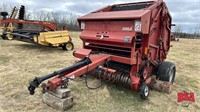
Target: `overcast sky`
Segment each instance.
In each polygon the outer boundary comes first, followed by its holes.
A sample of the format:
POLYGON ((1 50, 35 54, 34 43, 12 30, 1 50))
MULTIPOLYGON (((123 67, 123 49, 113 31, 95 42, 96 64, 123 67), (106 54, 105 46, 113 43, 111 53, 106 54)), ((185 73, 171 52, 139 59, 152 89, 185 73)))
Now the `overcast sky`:
MULTIPOLYGON (((80 15, 84 15, 91 12, 108 5, 112 5, 112 4, 129 2, 140 1, 146 1, 144 0, 0 0, 0 5, 3 4, 10 4, 18 7, 21 5, 25 5, 28 10, 31 11, 38 11, 42 10, 49 11, 56 11, 60 12, 64 14, 73 13, 80 15)), ((198 25, 200 28, 200 0, 163 0, 166 2, 171 14, 173 19, 173 23, 177 25, 181 25, 182 28, 184 32, 189 32, 193 33, 198 25)))

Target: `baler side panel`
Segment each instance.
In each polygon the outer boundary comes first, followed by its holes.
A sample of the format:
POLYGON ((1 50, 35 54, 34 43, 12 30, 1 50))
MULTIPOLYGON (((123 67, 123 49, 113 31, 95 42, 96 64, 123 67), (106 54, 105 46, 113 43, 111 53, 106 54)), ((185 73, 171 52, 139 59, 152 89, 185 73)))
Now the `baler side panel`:
POLYGON ((153 10, 152 8, 151 22, 149 38, 149 47, 151 54, 151 56, 153 60, 157 60, 159 59, 163 61, 166 57, 168 51, 170 47, 170 41, 171 23, 171 17, 165 4, 161 4, 156 7, 155 6, 153 10), (159 44, 160 44, 160 48, 159 49, 159 44), (160 43, 161 42, 162 42, 164 43, 160 43), (160 57, 159 55, 160 52, 160 57), (161 37, 161 41, 160 39, 161 37))
POLYGON ((167 8, 166 4, 164 2, 163 8, 164 6, 163 16, 165 20, 164 23, 165 23, 164 26, 165 24, 164 30, 165 28, 165 33, 163 37, 164 38, 166 39, 162 41, 165 42, 165 47, 167 51, 167 53, 170 47, 170 40, 171 28, 171 24, 172 20, 171 22, 171 17, 167 8))
POLYGON ((151 11, 149 10, 146 14, 141 17, 142 29, 142 33, 145 34, 149 34, 150 25, 150 21, 151 11))
POLYGON ((160 20, 161 13, 161 9, 162 11, 161 6, 160 8, 156 8, 152 9, 151 14, 151 21, 152 19, 151 24, 149 38, 150 39, 149 42, 149 47, 151 54, 152 59, 154 60, 158 60, 158 56, 159 50, 158 52, 159 48, 159 41, 161 29, 161 20, 160 22, 161 18, 160 20))

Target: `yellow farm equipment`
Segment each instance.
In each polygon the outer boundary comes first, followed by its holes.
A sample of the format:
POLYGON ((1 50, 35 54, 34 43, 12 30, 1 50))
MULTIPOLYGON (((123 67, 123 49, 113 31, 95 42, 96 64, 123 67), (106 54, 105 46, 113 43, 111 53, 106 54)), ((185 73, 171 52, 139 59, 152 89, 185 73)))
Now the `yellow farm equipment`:
POLYGON ((3 33, 4 27, 0 27, 0 37, 3 33))
POLYGON ((8 40, 17 40, 26 42, 33 43, 46 46, 58 47, 62 47, 63 50, 73 50, 74 46, 71 38, 68 31, 67 30, 57 31, 56 25, 52 24, 54 23, 44 21, 40 21, 24 20, 25 7, 23 6, 22 5, 20 9, 16 9, 18 8, 14 7, 12 13, 9 18, 7 18, 8 14, 7 12, 1 12, 1 16, 3 16, 3 19, 0 20, 0 24, 4 26, 2 27, 0 27, 0 32, 3 39, 8 40), (39 30, 24 30, 23 28, 23 24, 30 24, 39 25, 43 27, 43 29, 39 30), (19 15, 18 19, 15 19, 16 16, 19 11, 19 15), (17 24, 17 26, 14 26, 13 22, 17 24))
POLYGON ((17 40, 25 42, 33 43, 45 46, 58 47, 62 47, 63 50, 73 50, 74 46, 72 42, 72 40, 70 36, 68 31, 67 30, 59 31, 53 31, 43 32, 39 32, 28 30, 15 30, 12 32, 6 32, 7 37, 9 35, 11 39, 17 40))
POLYGON ((68 31, 51 31, 47 32, 42 32, 38 35, 40 36, 34 36, 33 38, 34 42, 40 44, 40 45, 49 46, 62 47, 63 50, 73 50, 74 46, 72 42, 70 41, 72 40, 70 36, 69 35, 68 31))

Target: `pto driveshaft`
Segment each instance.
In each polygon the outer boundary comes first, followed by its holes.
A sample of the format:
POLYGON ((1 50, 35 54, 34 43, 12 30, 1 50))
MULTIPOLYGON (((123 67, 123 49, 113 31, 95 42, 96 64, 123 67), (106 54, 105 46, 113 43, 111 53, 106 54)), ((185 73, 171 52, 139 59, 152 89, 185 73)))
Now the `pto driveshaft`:
POLYGON ((65 73, 73 71, 79 68, 87 65, 91 63, 91 60, 90 59, 86 57, 87 58, 85 58, 77 63, 69 67, 61 69, 62 70, 56 71, 54 72, 45 76, 39 77, 37 77, 31 81, 30 81, 28 89, 31 95, 32 95, 36 92, 34 90, 44 81, 55 76, 63 75, 65 73))

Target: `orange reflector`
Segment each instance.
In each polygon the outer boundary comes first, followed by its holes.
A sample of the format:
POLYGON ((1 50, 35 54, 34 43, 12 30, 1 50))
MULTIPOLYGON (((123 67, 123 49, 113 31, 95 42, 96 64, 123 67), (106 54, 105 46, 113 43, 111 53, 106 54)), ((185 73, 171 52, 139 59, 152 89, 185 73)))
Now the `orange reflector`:
POLYGON ((144 54, 147 55, 148 53, 148 48, 146 46, 145 49, 144 54))

